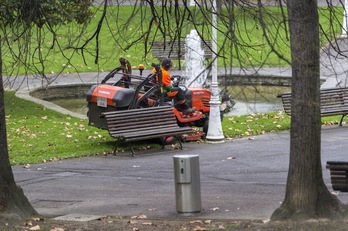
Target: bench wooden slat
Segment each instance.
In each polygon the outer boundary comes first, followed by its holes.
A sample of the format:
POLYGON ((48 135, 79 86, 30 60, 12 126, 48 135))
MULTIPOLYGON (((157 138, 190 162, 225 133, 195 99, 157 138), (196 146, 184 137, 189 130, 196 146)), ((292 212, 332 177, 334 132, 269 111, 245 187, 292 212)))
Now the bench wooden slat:
POLYGON ((139 131, 139 127, 141 126, 142 130, 151 130, 158 129, 163 128, 161 129, 173 127, 176 128, 176 126, 171 122, 164 122, 160 124, 155 126, 153 125, 145 125, 143 121, 142 123, 132 123, 131 125, 125 124, 120 125, 116 124, 109 124, 110 130, 109 128, 109 132, 116 132, 121 133, 119 132, 123 130, 126 131, 139 131))
POLYGON ((157 112, 149 113, 143 112, 145 113, 133 113, 121 115, 122 114, 114 114, 105 118, 109 119, 107 120, 114 121, 126 120, 131 121, 139 121, 144 120, 143 118, 149 119, 149 117, 153 117, 152 121, 156 121, 158 119, 166 118, 170 120, 170 119, 174 117, 171 117, 171 113, 173 113, 174 112, 168 111, 157 111, 161 114, 156 114, 157 112), (170 118, 167 118, 168 117, 170 118))
MULTIPOLYGON (((127 133, 127 138, 124 140, 128 142, 130 141, 141 140, 151 139, 154 138, 158 138, 168 136, 168 133, 173 136, 183 134, 183 130, 185 134, 191 131, 191 129, 182 130, 178 131, 177 129, 173 130, 166 130, 159 132, 157 130, 144 132, 136 133, 127 133)), ((118 138, 124 139, 124 135, 122 134, 118 134, 113 137, 118 138)))
MULTIPOLYGON (((160 59, 160 60, 164 58, 169 57, 172 59, 177 59, 175 60, 184 59, 185 57, 186 47, 186 41, 182 40, 178 40, 174 41, 155 41, 150 44, 151 46, 151 50, 154 57, 160 59)), ((211 40, 206 40, 201 42, 202 46, 203 49, 205 53, 204 57, 207 59, 212 58, 212 52, 211 50, 212 44, 211 40)))
POLYGON ((143 118, 147 118, 149 120, 139 119, 131 119, 127 120, 126 118, 118 120, 117 121, 117 117, 111 118, 108 119, 110 125, 121 125, 121 127, 125 123, 130 124, 128 123, 140 124, 144 122, 144 121, 150 124, 160 124, 176 122, 176 120, 170 118, 166 119, 166 117, 159 117, 147 116, 143 118), (153 120, 151 119, 152 117, 153 119, 153 120))
MULTIPOLYGON (((348 88, 328 88, 326 89, 321 89, 320 92, 320 101, 321 117, 341 115, 342 116, 339 125, 342 126, 342 122, 344 117, 348 114, 348 88)), ((280 95, 282 99, 283 106, 284 112, 290 116, 291 116, 291 93, 284 93, 280 95)))
MULTIPOLYGON (((121 136, 126 138, 134 136, 140 136, 148 134, 164 134, 175 131, 181 131, 184 129, 180 128, 179 130, 177 126, 156 126, 154 127, 145 127, 140 129, 132 128, 126 128, 121 130, 116 128, 110 129, 110 134, 115 137, 117 136, 121 136)), ((189 130, 191 129, 190 127, 189 130)))
POLYGON ((336 185, 338 186, 333 186, 333 190, 338 191, 344 192, 348 192, 347 186, 346 186, 336 185))
MULTIPOLYGON (((160 107, 153 107, 137 109, 109 112, 102 113, 101 117, 105 117, 109 133, 113 137, 123 143, 129 143, 134 141, 138 141, 156 138, 163 138, 169 136, 177 136, 181 147, 180 135, 190 133, 193 129, 190 127, 180 127, 178 124, 174 113, 172 107, 168 106, 162 106, 160 107)), ((135 155, 133 150, 131 147, 132 154, 135 155)), ((114 151, 116 152, 117 145, 114 151)))
POLYGON ((164 106, 160 107, 153 107, 134 109, 128 110, 124 110, 108 112, 103 113, 104 116, 106 117, 110 117, 113 115, 121 115, 125 114, 130 116, 135 115, 142 115, 146 113, 151 113, 155 114, 157 112, 161 112, 170 111, 171 107, 167 106, 164 106))
POLYGON ((338 161, 327 161, 327 163, 326 168, 330 170, 330 178, 333 190, 338 191, 344 192, 348 192, 348 162, 338 161))

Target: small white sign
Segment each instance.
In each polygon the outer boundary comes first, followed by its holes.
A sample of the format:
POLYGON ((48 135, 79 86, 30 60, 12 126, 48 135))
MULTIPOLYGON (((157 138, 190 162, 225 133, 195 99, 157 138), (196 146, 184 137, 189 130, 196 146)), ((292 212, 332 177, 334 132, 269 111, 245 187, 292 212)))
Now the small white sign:
POLYGON ((104 107, 106 108, 107 106, 107 98, 101 97, 97 97, 97 106, 104 107))

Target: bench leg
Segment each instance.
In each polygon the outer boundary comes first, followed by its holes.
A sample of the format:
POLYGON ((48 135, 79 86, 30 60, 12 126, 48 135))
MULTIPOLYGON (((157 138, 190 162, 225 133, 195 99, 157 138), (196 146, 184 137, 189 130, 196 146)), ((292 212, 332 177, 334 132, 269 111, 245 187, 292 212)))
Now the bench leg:
POLYGON ((160 137, 161 145, 161 149, 165 149, 165 147, 166 137, 162 137, 161 139, 160 137))
MULTIPOLYGON (((116 148, 115 146, 113 154, 116 156, 117 154, 117 148, 119 144, 124 143, 126 142, 123 141, 118 142, 116 144, 116 148)), ((135 153, 133 148, 131 144, 129 143, 126 144, 129 146, 129 147, 132 153, 132 157, 135 157, 135 153)))
POLYGON ((117 154, 117 147, 121 144, 125 142, 121 140, 121 141, 116 142, 116 143, 113 153, 116 157, 117 154))
POLYGON ((180 150, 183 150, 183 146, 181 140, 181 135, 177 135, 176 139, 178 140, 180 146, 180 150))
POLYGON ((116 143, 113 153, 116 157, 117 153, 117 149, 119 145, 125 143, 129 146, 132 153, 133 158, 135 155, 135 153, 132 146, 129 142, 125 142, 124 140, 121 140, 117 142, 116 143))
POLYGON ((348 170, 346 170, 345 173, 346 179, 345 177, 346 181, 346 192, 348 192, 348 170))
POLYGON ((342 126, 343 118, 347 115, 342 115, 339 125, 340 126, 342 126))
POLYGON ((135 157, 135 153, 131 144, 129 142, 128 145, 129 146, 132 153, 132 157, 135 157))

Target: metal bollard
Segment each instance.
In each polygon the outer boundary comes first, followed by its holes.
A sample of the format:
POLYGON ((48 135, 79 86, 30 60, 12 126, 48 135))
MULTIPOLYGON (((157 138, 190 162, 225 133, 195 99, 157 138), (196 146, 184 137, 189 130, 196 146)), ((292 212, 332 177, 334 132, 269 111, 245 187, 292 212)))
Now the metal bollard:
POLYGON ((174 161, 175 188, 176 196, 176 208, 178 213, 193 213, 201 211, 201 195, 200 180, 199 159, 199 155, 174 155, 173 159, 174 161))

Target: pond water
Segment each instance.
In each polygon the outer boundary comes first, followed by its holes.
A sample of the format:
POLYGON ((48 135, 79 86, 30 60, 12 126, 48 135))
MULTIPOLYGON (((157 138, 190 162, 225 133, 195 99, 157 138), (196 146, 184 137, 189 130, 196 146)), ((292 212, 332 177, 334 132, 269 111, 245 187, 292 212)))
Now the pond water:
MULTIPOLYGON (((277 97, 279 93, 290 92, 290 87, 266 86, 235 86, 224 89, 228 91, 236 103, 233 109, 226 115, 244 115, 256 113, 264 113, 278 111, 282 109, 282 104, 281 99, 277 97)), ((86 98, 71 98, 69 99, 50 100, 54 103, 58 105, 71 111, 86 115, 87 111, 87 103, 86 98)))
POLYGON ((77 98, 73 99, 63 99, 51 100, 51 102, 62 107, 71 111, 85 115, 87 114, 87 103, 86 98, 77 98))
POLYGON ((282 109, 282 103, 281 98, 278 97, 279 94, 290 91, 290 87, 276 86, 264 86, 258 85, 260 86, 236 86, 227 88, 228 91, 233 98, 236 103, 231 112, 226 115, 244 115, 256 113, 262 113, 273 112, 278 111, 282 109))
POLYGON ((245 102, 237 100, 235 100, 236 103, 232 110, 228 113, 225 115, 244 115, 260 113, 265 113, 278 111, 282 109, 282 105, 281 102, 274 103, 266 102, 254 102, 256 103, 250 102, 245 102))

